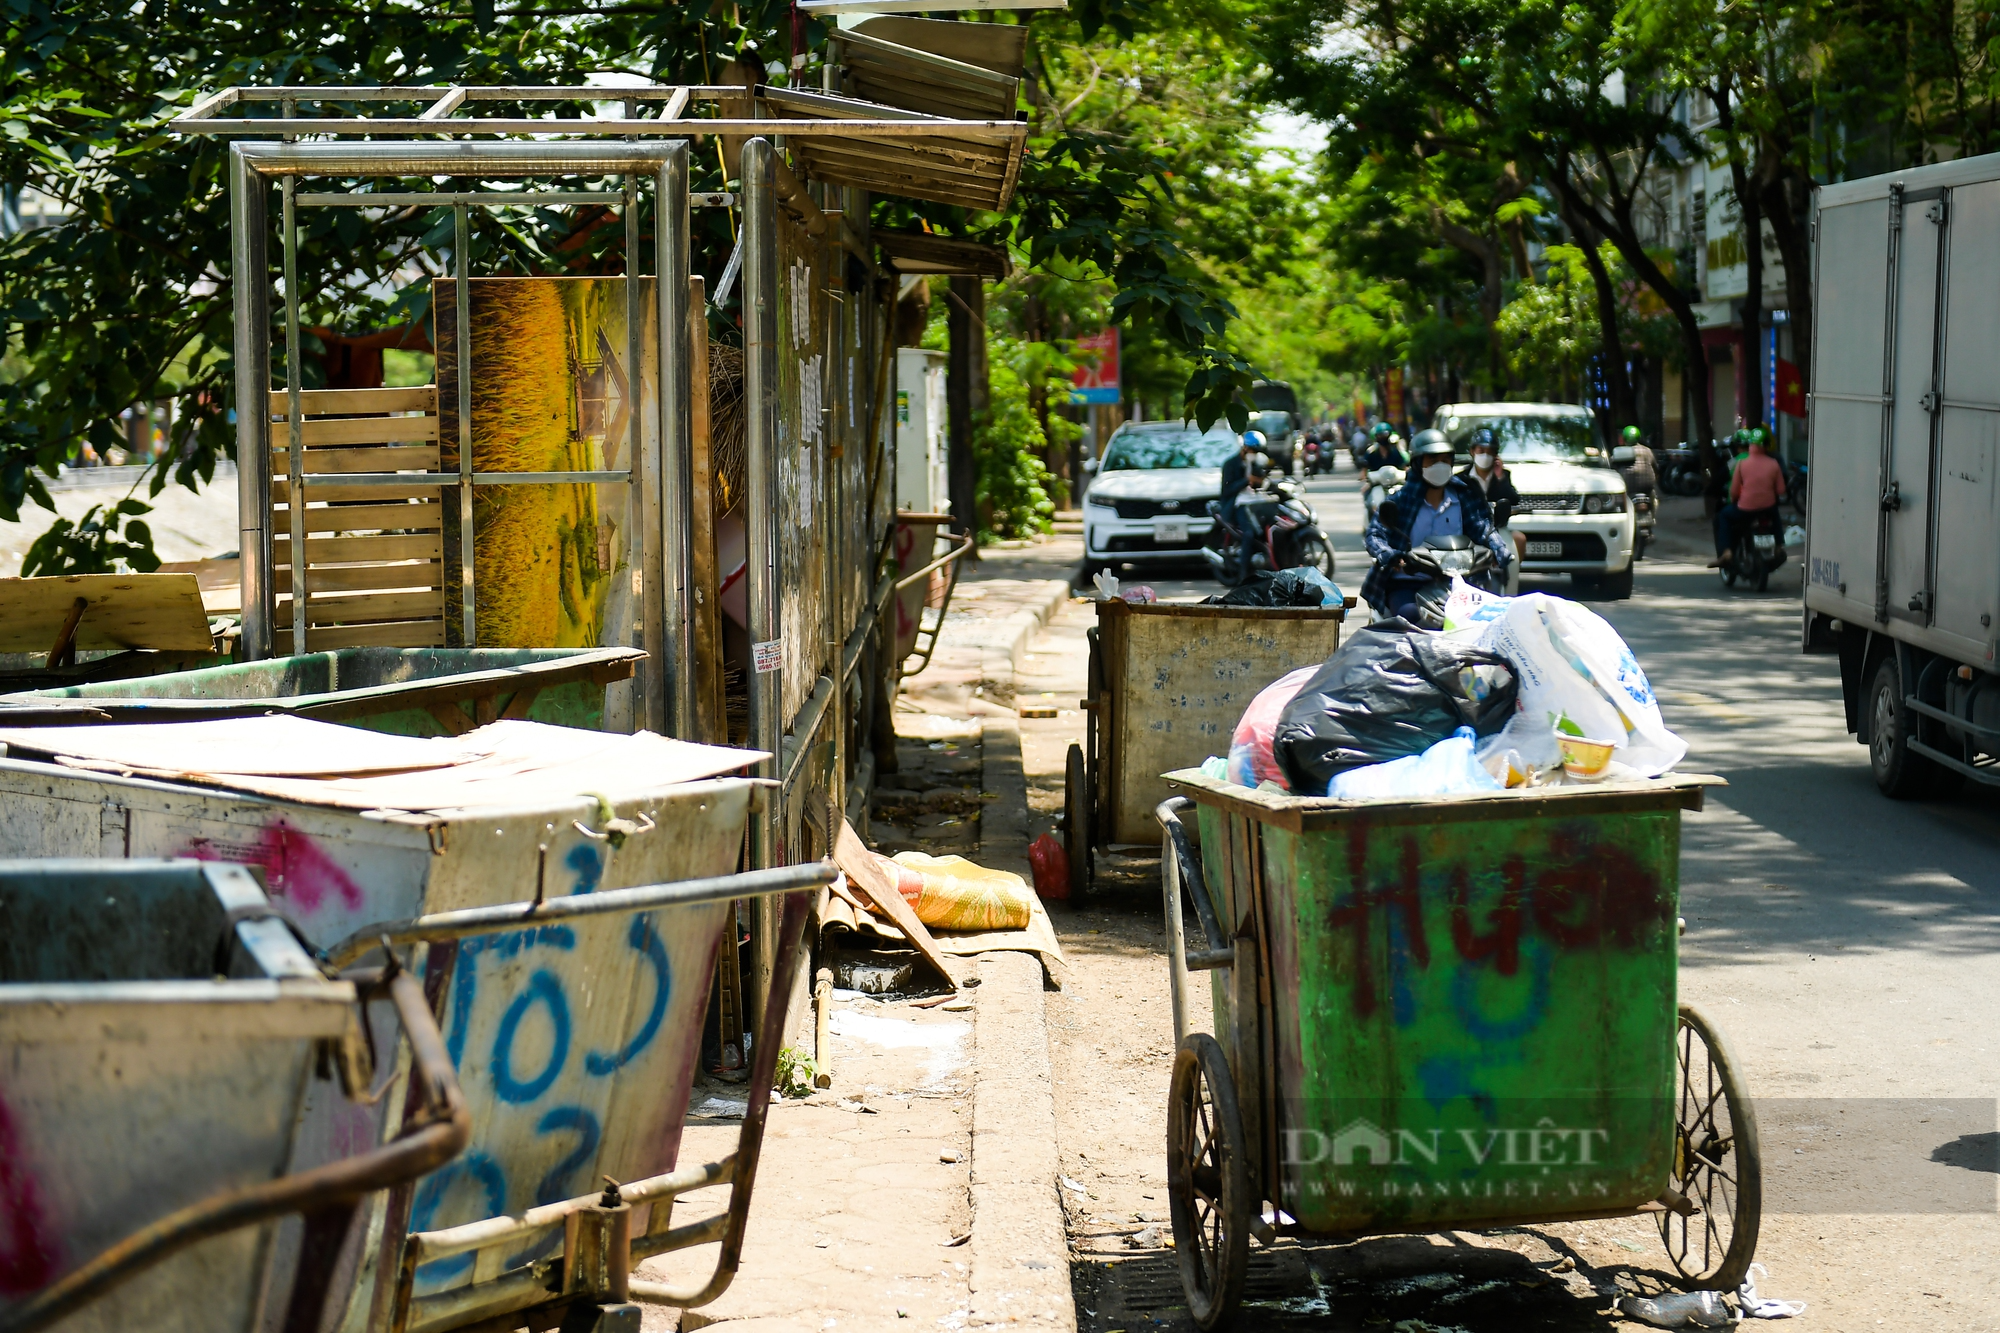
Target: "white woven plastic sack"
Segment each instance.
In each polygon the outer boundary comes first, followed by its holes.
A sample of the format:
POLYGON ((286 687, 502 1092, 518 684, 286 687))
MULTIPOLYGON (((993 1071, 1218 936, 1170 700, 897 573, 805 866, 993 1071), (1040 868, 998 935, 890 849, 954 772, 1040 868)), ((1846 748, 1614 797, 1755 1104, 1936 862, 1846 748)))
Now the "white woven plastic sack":
POLYGON ((1541 768, 1560 758, 1552 727, 1557 716, 1566 714, 1588 737, 1617 742, 1615 760, 1647 777, 1671 770, 1686 753, 1686 744, 1666 727, 1646 677, 1625 643, 1605 620, 1576 603, 1542 594, 1528 594, 1508 600, 1504 614, 1487 625, 1479 646, 1507 658, 1520 677, 1516 716, 1501 733, 1505 745, 1518 750, 1524 760, 1541 768))
POLYGON ((1469 631, 1475 635, 1483 632, 1487 625, 1504 617, 1513 599, 1486 592, 1469 584, 1461 577, 1454 575, 1443 613, 1443 628, 1446 633, 1456 635, 1469 631))

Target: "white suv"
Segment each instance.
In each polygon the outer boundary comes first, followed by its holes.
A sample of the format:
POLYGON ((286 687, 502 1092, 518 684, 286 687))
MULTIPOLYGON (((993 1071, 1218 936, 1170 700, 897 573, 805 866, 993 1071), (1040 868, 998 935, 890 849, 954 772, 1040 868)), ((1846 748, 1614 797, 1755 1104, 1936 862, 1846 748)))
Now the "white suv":
POLYGON ((1433 419, 1461 458, 1468 458, 1472 433, 1482 426, 1492 431, 1501 459, 1522 499, 1510 517, 1509 529, 1526 540, 1520 571, 1527 574, 1568 573, 1580 590, 1616 599, 1632 596, 1635 517, 1623 479, 1615 469, 1616 455, 1599 445, 1595 420, 1587 408, 1543 403, 1467 403, 1442 406, 1433 419))
POLYGON ((1223 420, 1204 433, 1191 424, 1172 422, 1126 423, 1111 435, 1102 457, 1085 463, 1092 475, 1083 506, 1085 537, 1084 578, 1107 566, 1197 561, 1214 525, 1206 505, 1219 497, 1222 464, 1241 450, 1240 438, 1223 420))

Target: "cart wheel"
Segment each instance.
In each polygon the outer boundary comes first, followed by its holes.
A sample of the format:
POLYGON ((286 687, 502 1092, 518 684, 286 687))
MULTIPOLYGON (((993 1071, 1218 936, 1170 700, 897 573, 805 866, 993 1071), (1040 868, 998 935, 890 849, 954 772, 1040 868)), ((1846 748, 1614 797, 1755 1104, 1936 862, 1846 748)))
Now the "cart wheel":
POLYGON ((1080 745, 1071 744, 1066 755, 1064 820, 1065 848, 1069 870, 1071 906, 1079 906, 1090 891, 1092 877, 1091 796, 1086 762, 1080 745))
POLYGON ((1168 1184, 1175 1249, 1190 1312, 1199 1329, 1213 1330, 1229 1322, 1242 1298, 1247 1270, 1251 1192, 1247 1170, 1246 1137, 1224 1052, 1213 1036, 1195 1032, 1181 1042, 1172 1072, 1168 1114, 1168 1184))
POLYGON ((1757 1127, 1747 1087, 1718 1031, 1693 1007, 1683 1004, 1678 1010, 1676 1124, 1672 1187, 1701 1210, 1691 1218, 1671 1212, 1659 1214, 1659 1225, 1669 1256, 1679 1272, 1701 1287, 1733 1291, 1743 1280, 1754 1257, 1761 1222, 1761 1159, 1757 1127))

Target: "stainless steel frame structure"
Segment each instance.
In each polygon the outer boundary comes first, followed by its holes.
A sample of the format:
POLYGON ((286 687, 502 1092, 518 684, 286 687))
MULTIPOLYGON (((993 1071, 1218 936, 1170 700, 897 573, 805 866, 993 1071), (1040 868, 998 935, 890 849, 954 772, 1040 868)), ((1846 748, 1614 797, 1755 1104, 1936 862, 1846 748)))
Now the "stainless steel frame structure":
MULTIPOLYGON (((292 495, 303 495, 304 457, 301 434, 295 211, 296 206, 392 207, 434 200, 455 210, 454 288, 458 309, 458 472, 342 474, 340 485, 393 487, 432 484, 454 488, 458 499, 462 632, 468 647, 474 642, 473 487, 625 482, 634 488, 643 576, 640 616, 649 661, 640 673, 643 725, 658 732, 687 734, 691 727, 689 645, 690 613, 685 524, 674 524, 678 540, 668 542, 662 507, 684 511, 689 490, 690 424, 687 375, 688 143, 664 143, 492 142, 238 143, 231 146, 233 270, 237 275, 268 274, 266 181, 280 181, 285 223, 282 232, 292 495), (629 275, 641 276, 636 207, 639 176, 653 180, 659 212, 654 261, 660 324, 659 454, 649 459, 641 415, 632 413, 629 469, 543 473, 477 473, 472 470, 468 237, 468 209, 532 206, 547 202, 616 202, 624 211, 629 275), (626 177, 622 192, 506 192, 302 194, 294 189, 300 177, 389 178, 442 175, 480 179, 546 176, 626 177)), ((275 644, 268 384, 269 284, 238 280, 235 287, 237 382, 237 419, 244 656, 252 661, 273 655, 275 644)), ((637 282, 628 294, 628 362, 644 365, 637 282)), ((293 652, 306 651, 305 596, 293 594, 293 652)), ((293 551, 304 552, 304 504, 291 504, 293 551)))
MULTIPOLYGON (((178 133, 239 138, 230 148, 244 656, 269 657, 276 641, 271 469, 269 191, 274 180, 282 192, 290 495, 303 495, 294 215, 298 207, 451 206, 459 329, 468 327, 468 210, 580 202, 623 209, 630 274, 641 273, 635 204, 641 176, 653 181, 660 217, 654 249, 660 344, 659 453, 648 456, 637 411, 629 471, 528 474, 472 472, 469 337, 458 338, 458 471, 339 474, 340 486, 438 486, 457 496, 463 635, 473 640, 472 495, 476 486, 625 481, 632 486, 643 579, 638 611, 647 662, 640 676, 639 724, 661 733, 695 739, 692 356, 689 301, 689 207, 735 203, 729 194, 689 196, 690 140, 719 134, 727 155, 741 155, 748 622, 757 661, 749 679, 750 745, 770 754, 757 773, 803 792, 821 766, 805 762, 822 730, 836 735, 831 809, 846 807, 842 694, 889 602, 888 579, 858 600, 845 594, 830 601, 843 623, 825 626, 833 654, 784 642, 788 574, 780 544, 797 540, 780 515, 781 473, 792 464, 780 397, 801 353, 781 343, 780 304, 799 299, 781 259, 781 230, 796 225, 880 275, 867 240, 867 191, 1003 209, 1017 179, 1028 126, 1020 119, 966 120, 839 95, 831 68, 825 92, 761 87, 232 87, 208 96, 171 124, 178 133), (456 180, 440 190, 305 191, 304 178, 456 180), (590 182, 623 177, 622 189, 479 190, 482 181, 567 177, 590 182), (548 117, 474 114, 494 104, 548 104, 548 117), (817 677, 809 698, 786 684, 787 669, 817 677), (580 119, 574 108, 619 104, 617 117, 580 119), (423 108, 416 116, 367 114, 399 102, 423 108)), ((1014 105, 1012 77, 877 41, 921 69, 927 86, 963 81, 994 107, 1014 105)), ((784 860, 803 806, 788 793, 753 818, 753 866, 784 860)), ((856 545, 828 527, 819 536, 874 583, 880 535, 856 545)), ((635 284, 628 313, 631 361, 643 365, 635 284)), ((883 451, 883 413, 864 411, 871 454, 883 451)), ((305 611, 296 597, 292 647, 305 651, 305 611)), ((293 505, 292 551, 303 553, 300 506, 293 505)), ((834 496, 825 460, 817 485, 834 496)), ((833 586, 833 555, 820 576, 833 586)), ((861 487, 872 514, 876 488, 861 487)))

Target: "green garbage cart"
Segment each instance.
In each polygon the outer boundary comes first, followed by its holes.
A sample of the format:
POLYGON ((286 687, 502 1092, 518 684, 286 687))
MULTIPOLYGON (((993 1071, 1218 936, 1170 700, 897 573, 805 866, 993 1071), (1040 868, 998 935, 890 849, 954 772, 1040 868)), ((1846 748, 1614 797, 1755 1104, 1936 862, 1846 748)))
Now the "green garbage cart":
POLYGON ((645 654, 639 649, 404 648, 362 647, 318 652, 125 680, 102 681, 0 697, 0 715, 9 726, 187 721, 282 712, 408 736, 455 735, 501 718, 522 719, 594 730, 604 729, 607 685, 630 677, 645 654))
POLYGON ((1187 769, 1167 775, 1179 794, 1157 807, 1177 1044, 1169 1101, 1168 1176, 1175 1245, 1191 1314, 1205 1331, 1224 1324, 1242 1298, 1250 1237, 1272 1245, 1281 1234, 1341 1238, 1652 1214, 1676 1268, 1690 1284, 1733 1290, 1753 1259, 1762 1202, 1756 1122, 1742 1074, 1715 1027, 1677 997, 1679 816, 1721 780, 1695 776, 1421 799, 1349 801, 1258 792, 1187 769), (1211 977, 1214 1035, 1190 1030, 1189 976, 1205 970, 1211 977), (1204 938, 1188 949, 1179 900, 1185 884, 1204 938), (1199 853, 1180 816, 1197 811, 1199 853))

